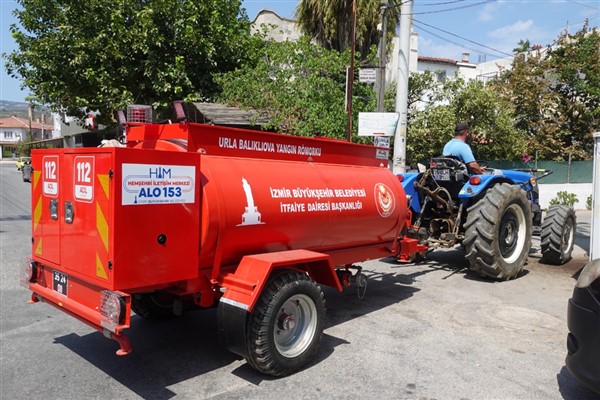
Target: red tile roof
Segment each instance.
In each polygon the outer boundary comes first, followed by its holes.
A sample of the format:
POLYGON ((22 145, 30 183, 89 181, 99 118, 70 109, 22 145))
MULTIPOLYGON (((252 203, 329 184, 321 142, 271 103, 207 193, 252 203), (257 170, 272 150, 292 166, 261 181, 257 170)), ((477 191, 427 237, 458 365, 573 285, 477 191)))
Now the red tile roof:
MULTIPOLYGON (((14 116, 10 116, 12 117, 0 118, 0 128, 28 129, 29 129, 29 121, 26 119, 14 116)), ((53 125, 46 124, 42 125, 40 122, 32 121, 31 126, 32 129, 40 130, 44 129, 45 130, 53 130, 53 125)))
POLYGON ((418 56, 418 61, 447 64, 456 65, 459 61, 454 60, 445 58, 441 58, 422 56, 418 56))

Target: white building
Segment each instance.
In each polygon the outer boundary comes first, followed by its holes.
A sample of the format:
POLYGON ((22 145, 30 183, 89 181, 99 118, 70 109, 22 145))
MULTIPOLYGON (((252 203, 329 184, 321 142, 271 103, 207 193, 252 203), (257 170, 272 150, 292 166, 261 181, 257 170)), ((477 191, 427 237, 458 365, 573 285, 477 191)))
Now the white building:
POLYGON ((258 13, 251 25, 251 33, 260 33, 264 28, 266 31, 266 38, 279 42, 288 40, 291 41, 297 41, 301 35, 301 32, 295 20, 281 17, 272 10, 262 9, 258 13))
POLYGON ((13 116, 0 119, 0 158, 14 157, 17 156, 16 152, 17 142, 28 139, 31 134, 33 140, 39 140, 48 139, 53 137, 53 125, 45 124, 38 121, 32 121, 30 127, 28 119, 13 116))

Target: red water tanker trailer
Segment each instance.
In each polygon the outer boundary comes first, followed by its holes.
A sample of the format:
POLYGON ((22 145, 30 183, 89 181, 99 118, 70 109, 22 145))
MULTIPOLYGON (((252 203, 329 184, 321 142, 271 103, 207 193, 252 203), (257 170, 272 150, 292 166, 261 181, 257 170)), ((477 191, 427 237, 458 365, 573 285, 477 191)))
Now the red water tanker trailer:
POLYGON ((389 170, 379 148, 328 139, 315 139, 190 123, 170 124, 140 124, 128 126, 126 147, 33 150, 32 159, 32 254, 24 272, 23 284, 32 291, 32 302, 45 301, 119 342, 118 356, 133 351, 124 331, 130 326, 131 311, 145 318, 179 315, 190 308, 218 307, 219 336, 224 345, 262 373, 279 376, 294 372, 306 364, 317 351, 324 327, 325 303, 320 284, 341 290, 353 281, 364 279, 355 263, 390 256, 408 258, 411 253, 424 251, 414 240, 403 238, 409 218, 405 194, 397 178, 389 170))

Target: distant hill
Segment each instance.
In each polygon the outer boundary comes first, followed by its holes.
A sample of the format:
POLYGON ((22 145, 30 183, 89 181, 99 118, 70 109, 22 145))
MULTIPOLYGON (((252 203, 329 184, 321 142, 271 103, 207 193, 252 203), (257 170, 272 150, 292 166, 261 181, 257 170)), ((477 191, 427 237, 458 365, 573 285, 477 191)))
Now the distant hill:
MULTIPOLYGON (((28 118, 28 107, 29 103, 25 102, 17 102, 4 100, 0 100, 0 117, 6 117, 14 115, 19 117, 28 118)), ((48 108, 44 106, 37 105, 34 110, 34 118, 39 117, 40 113, 47 114, 51 114, 48 108)))

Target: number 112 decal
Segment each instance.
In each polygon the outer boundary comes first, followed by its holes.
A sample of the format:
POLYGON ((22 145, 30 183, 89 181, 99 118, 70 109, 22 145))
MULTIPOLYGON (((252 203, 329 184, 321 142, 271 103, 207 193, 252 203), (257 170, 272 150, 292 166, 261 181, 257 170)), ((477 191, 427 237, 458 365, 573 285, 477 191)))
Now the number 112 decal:
POLYGON ((94 196, 94 157, 90 156, 76 156, 74 162, 74 198, 79 201, 92 203, 94 196))
POLYGON ((43 195, 50 197, 57 197, 59 190, 59 183, 58 179, 59 173, 59 160, 58 156, 44 156, 42 160, 42 169, 43 195))

